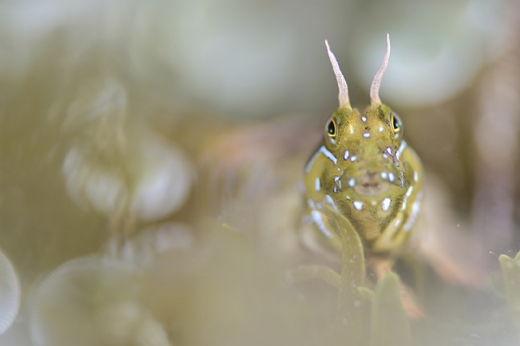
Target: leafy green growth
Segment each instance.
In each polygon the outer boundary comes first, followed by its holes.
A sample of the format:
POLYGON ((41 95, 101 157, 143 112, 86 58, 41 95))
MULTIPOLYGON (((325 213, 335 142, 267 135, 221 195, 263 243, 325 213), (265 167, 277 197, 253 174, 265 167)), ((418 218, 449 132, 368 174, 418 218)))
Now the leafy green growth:
POLYGON ((349 345, 365 345, 368 338, 368 330, 369 320, 365 306, 366 300, 360 289, 365 281, 365 263, 363 246, 359 236, 348 219, 331 208, 320 211, 322 220, 327 228, 338 234, 342 244, 342 269, 340 275, 330 268, 316 265, 307 265, 301 266, 289 272, 292 281, 300 281, 314 279, 320 279, 334 287, 338 288, 337 309, 333 330, 336 340, 349 340, 349 345))
POLYGON ((499 258, 501 265, 503 274, 504 282, 505 294, 512 317, 516 325, 520 328, 520 251, 513 259, 506 255, 502 254, 499 258))
POLYGON ((375 292, 363 286, 365 279, 365 262, 363 246, 359 236, 349 221, 343 216, 331 209, 327 209, 322 214, 322 218, 328 227, 338 234, 342 243, 342 265, 341 276, 329 267, 318 265, 303 265, 289 272, 292 281, 304 281, 314 279, 322 280, 338 289, 338 295, 337 312, 334 327, 334 333, 337 341, 341 343, 348 339, 350 345, 367 345, 370 338, 370 346, 396 345, 407 346, 412 344, 412 340, 409 322, 400 300, 399 291, 399 277, 393 273, 386 274, 377 285, 375 292), (371 324, 368 318, 367 304, 371 304, 371 324))
POLYGON ((340 281, 340 275, 332 269, 326 266, 318 265, 302 265, 292 270, 287 274, 291 276, 290 277, 292 282, 295 282, 311 280, 320 279, 332 286, 339 289, 340 281))
POLYGON ((412 345, 412 340, 409 322, 400 300, 399 295, 399 279, 397 275, 393 273, 387 273, 376 286, 374 300, 372 307, 372 319, 371 346, 387 346, 392 345, 407 346, 412 345))
POLYGON ((374 301, 375 295, 374 291, 371 290, 371 289, 364 287, 360 287, 359 286, 358 291, 363 298, 368 301, 372 303, 374 301))
POLYGON ((342 268, 339 283, 337 312, 334 327, 334 331, 337 337, 349 340, 352 345, 362 345, 366 337, 367 315, 363 305, 365 300, 358 290, 364 283, 365 275, 365 265, 363 245, 358 234, 348 219, 331 208, 327 208, 323 218, 328 228, 337 233, 342 243, 342 268))

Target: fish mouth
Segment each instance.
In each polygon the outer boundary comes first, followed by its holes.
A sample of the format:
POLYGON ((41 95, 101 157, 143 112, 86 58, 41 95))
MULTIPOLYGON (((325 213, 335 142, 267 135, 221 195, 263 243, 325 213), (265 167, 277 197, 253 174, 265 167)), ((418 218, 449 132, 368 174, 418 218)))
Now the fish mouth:
POLYGON ((367 173, 358 178, 352 178, 348 180, 349 184, 347 185, 357 194, 363 196, 367 196, 372 197, 380 195, 386 192, 390 189, 392 184, 389 181, 380 179, 380 176, 374 173, 367 173))

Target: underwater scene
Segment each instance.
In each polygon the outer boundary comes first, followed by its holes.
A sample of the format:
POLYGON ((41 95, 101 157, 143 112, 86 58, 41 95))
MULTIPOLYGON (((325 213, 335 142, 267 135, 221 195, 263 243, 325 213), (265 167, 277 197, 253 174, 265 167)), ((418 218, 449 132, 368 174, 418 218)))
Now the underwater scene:
POLYGON ((253 346, 257 345, 428 346, 520 346, 520 166, 520 0, 403 1, 223 0, 23 0, 0 2, 0 346, 253 346))

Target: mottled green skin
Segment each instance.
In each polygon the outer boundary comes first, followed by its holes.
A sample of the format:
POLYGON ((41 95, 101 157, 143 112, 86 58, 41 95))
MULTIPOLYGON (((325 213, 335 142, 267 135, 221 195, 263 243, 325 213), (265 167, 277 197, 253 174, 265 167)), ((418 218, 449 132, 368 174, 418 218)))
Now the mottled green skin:
POLYGON ((368 253, 394 253, 399 251, 409 238, 412 226, 418 213, 422 196, 423 170, 419 159, 413 150, 403 140, 403 128, 394 126, 393 116, 398 118, 387 105, 377 104, 367 108, 363 114, 356 109, 344 106, 334 112, 325 127, 323 138, 305 167, 303 185, 307 219, 314 224, 313 236, 317 243, 341 250, 341 243, 337 234, 324 223, 327 204, 347 218, 358 233, 368 253), (332 139, 328 132, 330 128, 328 124, 334 118, 336 123, 336 136, 332 139), (343 159, 346 150, 350 151, 347 160, 343 159))

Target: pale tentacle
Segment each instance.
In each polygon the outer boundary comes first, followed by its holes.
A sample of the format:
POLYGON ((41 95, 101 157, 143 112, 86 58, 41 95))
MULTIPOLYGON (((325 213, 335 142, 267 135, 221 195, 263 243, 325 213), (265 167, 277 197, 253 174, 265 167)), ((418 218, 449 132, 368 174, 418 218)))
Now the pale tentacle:
POLYGON ((385 55, 381 64, 374 78, 370 89, 371 105, 381 104, 381 100, 379 96, 379 91, 383 75, 388 65, 390 54, 390 43, 389 34, 387 34, 387 49, 385 55))
POLYGON ((327 52, 338 84, 339 92, 338 98, 340 107, 346 107, 351 108, 348 92, 348 87, 345 79, 341 71, 338 63, 335 56, 331 51, 326 39, 325 42, 327 48, 327 52))

